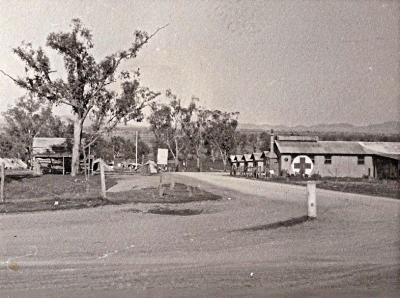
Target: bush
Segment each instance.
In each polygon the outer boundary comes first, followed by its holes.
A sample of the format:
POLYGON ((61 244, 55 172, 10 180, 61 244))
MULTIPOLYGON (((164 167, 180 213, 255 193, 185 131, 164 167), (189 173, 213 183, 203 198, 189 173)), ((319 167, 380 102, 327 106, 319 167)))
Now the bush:
POLYGON ((315 173, 311 175, 311 178, 315 180, 320 180, 322 178, 320 174, 316 173, 315 173))

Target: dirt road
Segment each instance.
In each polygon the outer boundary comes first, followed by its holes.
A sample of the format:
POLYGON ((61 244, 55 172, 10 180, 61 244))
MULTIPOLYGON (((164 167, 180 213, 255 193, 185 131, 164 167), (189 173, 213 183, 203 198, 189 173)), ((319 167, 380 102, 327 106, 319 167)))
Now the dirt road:
MULTIPOLYGON (((318 219, 289 227, 273 228, 275 223, 305 215, 305 188, 296 186, 239 179, 220 174, 200 173, 165 174, 164 181, 175 181, 194 185, 221 195, 223 200, 180 204, 176 208, 202 209, 203 214, 193 216, 156 215, 138 211, 148 209, 148 204, 110 206, 88 209, 0 216, 0 297, 229 297, 339 297, 397 297, 400 292, 399 272, 400 268, 399 200, 318 190, 318 219)), ((158 179, 143 177, 143 182, 136 177, 132 179, 132 187, 159 183, 158 179)), ((130 186, 125 179, 122 190, 130 186)))

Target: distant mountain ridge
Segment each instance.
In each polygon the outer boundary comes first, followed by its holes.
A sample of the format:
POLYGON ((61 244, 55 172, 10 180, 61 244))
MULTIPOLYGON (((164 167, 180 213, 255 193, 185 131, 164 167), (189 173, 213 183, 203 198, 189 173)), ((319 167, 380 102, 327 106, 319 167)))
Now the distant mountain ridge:
MULTIPOLYGON (((381 134, 400 134, 400 121, 389 121, 386 122, 362 126, 358 126, 346 123, 322 124, 313 125, 309 126, 301 125, 294 126, 278 125, 263 124, 239 123, 239 130, 265 131, 269 131, 272 129, 276 131, 295 132, 335 132, 358 133, 381 134)), ((137 130, 144 134, 150 134, 150 127, 142 124, 140 125, 131 124, 126 126, 122 125, 116 128, 114 134, 118 135, 121 133, 131 132, 137 130)), ((0 132, 4 130, 5 123, 0 117, 0 132)))
POLYGON ((279 125, 259 124, 239 123, 239 129, 246 130, 255 130, 268 131, 272 129, 279 131, 308 132, 312 131, 319 132, 343 132, 354 133, 387 134, 400 134, 400 121, 389 121, 385 122, 376 124, 372 124, 364 126, 358 126, 346 123, 324 124, 320 124, 309 126, 300 125, 289 127, 291 126, 279 125))

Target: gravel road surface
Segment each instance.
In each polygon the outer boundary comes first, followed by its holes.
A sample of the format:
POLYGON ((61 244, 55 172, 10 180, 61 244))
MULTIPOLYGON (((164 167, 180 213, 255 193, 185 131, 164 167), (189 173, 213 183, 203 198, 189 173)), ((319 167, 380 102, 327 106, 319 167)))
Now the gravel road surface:
MULTIPOLYGON (((90 209, 0 215, 0 297, 381 297, 400 297, 400 219, 400 200, 389 199, 323 190, 317 192, 318 219, 286 227, 278 227, 274 224, 306 215, 306 192, 305 187, 236 178, 216 173, 177 173, 164 175, 164 182, 174 181, 194 185, 223 196, 222 200, 170 205, 168 207, 202 210, 202 214, 191 216, 160 215, 145 213, 148 209, 162 204, 131 204, 90 209)), ((123 190, 159 184, 159 177, 134 177, 121 179, 123 190)))

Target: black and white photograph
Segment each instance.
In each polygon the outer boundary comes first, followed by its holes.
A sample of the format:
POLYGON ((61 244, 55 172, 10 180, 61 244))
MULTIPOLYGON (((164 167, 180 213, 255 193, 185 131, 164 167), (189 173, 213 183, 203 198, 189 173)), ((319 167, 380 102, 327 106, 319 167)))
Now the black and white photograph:
POLYGON ((0 298, 141 297, 323 297, 400 297, 400 0, 0 0, 0 298))

